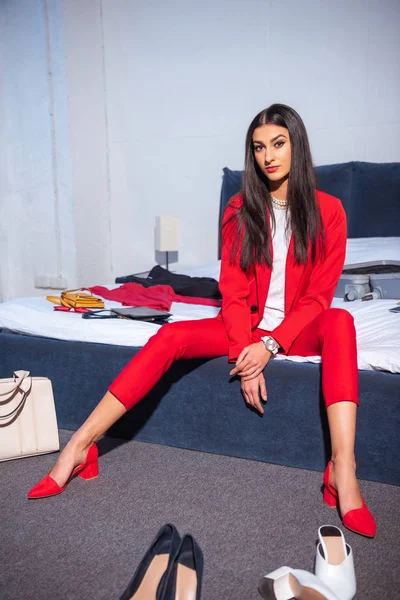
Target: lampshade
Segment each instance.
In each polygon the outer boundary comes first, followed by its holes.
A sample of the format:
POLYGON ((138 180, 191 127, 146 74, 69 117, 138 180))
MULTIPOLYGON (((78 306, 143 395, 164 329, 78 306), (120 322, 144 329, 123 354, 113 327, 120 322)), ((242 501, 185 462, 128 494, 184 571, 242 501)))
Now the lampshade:
POLYGON ((179 247, 178 232, 179 234, 179 217, 175 216, 156 216, 155 233, 155 250, 161 252, 174 252, 178 251, 179 247))

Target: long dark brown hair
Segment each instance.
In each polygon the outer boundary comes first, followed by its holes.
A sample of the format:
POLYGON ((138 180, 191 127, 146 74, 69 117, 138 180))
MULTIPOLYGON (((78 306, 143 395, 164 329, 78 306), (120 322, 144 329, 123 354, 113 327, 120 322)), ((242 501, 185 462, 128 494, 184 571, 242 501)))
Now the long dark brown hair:
POLYGON ((317 253, 317 247, 323 250, 324 231, 321 216, 315 193, 316 183, 308 137, 303 121, 296 111, 284 104, 274 104, 258 114, 250 124, 246 138, 245 167, 242 192, 244 200, 242 206, 233 217, 237 223, 237 234, 232 250, 232 261, 236 257, 239 250, 239 239, 242 239, 242 247, 239 264, 244 271, 255 263, 272 267, 272 258, 270 250, 270 230, 268 224, 268 214, 270 214, 274 228, 275 222, 271 196, 268 187, 268 179, 259 168, 254 156, 253 141, 253 131, 263 125, 271 124, 286 128, 290 136, 291 150, 291 166, 288 181, 288 191, 287 198, 290 211, 290 225, 294 240, 294 256, 296 264, 305 264, 308 259, 308 244, 311 244, 311 258, 314 263, 317 253))

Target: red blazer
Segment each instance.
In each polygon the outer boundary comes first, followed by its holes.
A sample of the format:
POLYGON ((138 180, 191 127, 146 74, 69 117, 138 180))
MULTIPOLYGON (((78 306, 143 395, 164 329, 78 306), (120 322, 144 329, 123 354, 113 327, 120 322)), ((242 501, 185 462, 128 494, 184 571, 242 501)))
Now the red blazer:
MULTIPOLYGON (((313 266, 309 247, 309 259, 306 265, 296 266, 294 260, 294 240, 292 235, 289 246, 285 277, 285 317, 279 326, 271 333, 286 353, 302 330, 320 313, 330 307, 338 280, 342 272, 345 258, 347 232, 345 212, 339 199, 317 190, 316 194, 325 231, 326 250, 325 259, 317 252, 317 257, 313 266)), ((262 320, 271 277, 271 269, 265 266, 255 265, 246 274, 240 267, 239 260, 231 265, 230 256, 236 229, 234 219, 222 229, 222 246, 221 269, 219 285, 223 299, 221 311, 217 318, 222 318, 230 341, 228 358, 230 362, 234 362, 244 348, 252 343, 252 333, 262 320)), ((244 202, 241 194, 232 198, 224 212, 223 225, 244 202)))

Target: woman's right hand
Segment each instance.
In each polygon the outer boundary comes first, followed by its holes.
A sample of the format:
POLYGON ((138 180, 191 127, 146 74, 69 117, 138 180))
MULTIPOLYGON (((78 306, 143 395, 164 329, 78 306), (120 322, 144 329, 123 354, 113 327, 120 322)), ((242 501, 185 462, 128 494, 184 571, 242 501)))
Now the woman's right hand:
POLYGON ((247 404, 255 409, 262 414, 265 412, 261 403, 260 396, 266 403, 267 399, 267 394, 265 380, 262 372, 257 376, 252 379, 248 379, 243 377, 241 379, 241 390, 245 400, 247 404))

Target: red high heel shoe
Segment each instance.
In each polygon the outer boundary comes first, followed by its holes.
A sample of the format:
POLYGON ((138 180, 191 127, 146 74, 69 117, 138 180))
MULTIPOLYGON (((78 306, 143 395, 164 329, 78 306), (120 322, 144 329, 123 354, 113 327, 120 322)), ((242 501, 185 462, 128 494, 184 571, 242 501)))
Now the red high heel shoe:
MULTIPOLYGON (((367 537, 374 537, 376 533, 376 521, 362 498, 362 507, 348 511, 345 515, 342 515, 342 522, 344 526, 354 532, 367 537)), ((336 489, 331 486, 330 481, 330 472, 332 461, 329 461, 323 476, 324 491, 323 496, 324 501, 328 506, 333 508, 338 505, 338 494, 336 489)))
POLYGON ((94 442, 89 449, 86 459, 84 463, 75 467, 67 481, 63 487, 60 487, 54 479, 47 475, 41 480, 29 491, 28 496, 29 499, 37 499, 57 495, 63 492, 66 488, 73 476, 77 475, 81 478, 87 480, 93 479, 97 477, 99 472, 98 465, 98 451, 97 446, 94 442))

